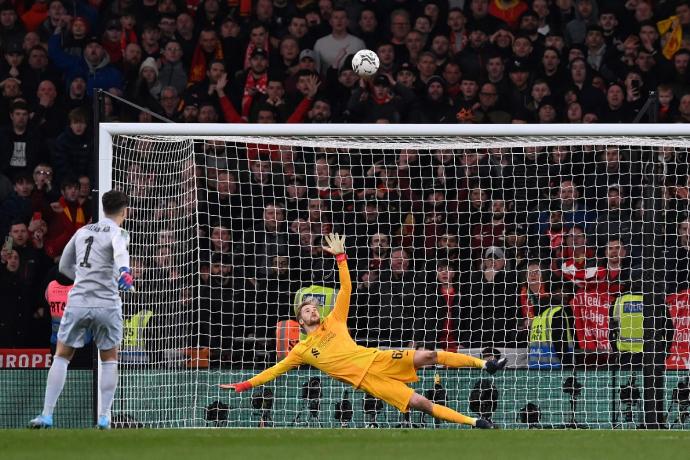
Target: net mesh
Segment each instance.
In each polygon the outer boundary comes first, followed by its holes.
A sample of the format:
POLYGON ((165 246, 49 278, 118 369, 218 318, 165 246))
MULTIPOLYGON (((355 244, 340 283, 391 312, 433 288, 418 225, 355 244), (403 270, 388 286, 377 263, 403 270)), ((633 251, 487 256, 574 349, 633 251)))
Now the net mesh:
POLYGON ((321 250, 323 235, 334 231, 345 235, 353 288, 348 326, 354 339, 363 346, 457 351, 481 357, 508 356, 509 370, 494 379, 476 370, 423 369, 415 390, 466 414, 488 417, 506 427, 634 427, 644 421, 643 384, 661 385, 652 395, 669 424, 684 427, 690 402, 685 376, 688 366, 688 191, 687 138, 558 136, 554 137, 187 137, 118 135, 113 138, 112 185, 130 193, 130 250, 137 291, 125 297, 124 367, 113 412, 133 426, 437 426, 419 413, 406 417, 312 369, 299 369, 247 394, 230 395, 216 388, 218 383, 243 380, 277 362, 300 337, 294 322, 294 306, 309 295, 318 298, 326 315, 339 286, 334 259, 321 250), (651 380, 642 367, 644 352, 661 361, 666 380, 651 380), (661 301, 651 309, 643 305, 649 286, 661 301))
MULTIPOLYGON (((22 428, 26 426, 26 422, 35 416, 36 408, 42 406, 48 369, 30 368, 5 368, 0 374, 0 428, 7 429, 22 428)), ((93 392, 93 371, 78 368, 71 369, 67 376, 60 402, 60 409, 56 412, 54 421, 61 427, 68 428, 93 428, 92 418, 94 397, 93 392)))

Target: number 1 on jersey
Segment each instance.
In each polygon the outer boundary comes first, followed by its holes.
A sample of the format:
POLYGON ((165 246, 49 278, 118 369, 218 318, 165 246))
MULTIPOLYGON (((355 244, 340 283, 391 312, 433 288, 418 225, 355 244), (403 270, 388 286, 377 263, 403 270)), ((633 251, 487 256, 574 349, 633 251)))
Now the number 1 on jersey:
POLYGON ((90 254, 92 243, 93 245, 94 238, 92 235, 85 240, 86 246, 86 248, 83 261, 79 264, 81 268, 82 267, 86 268, 90 268, 92 266, 88 263, 88 259, 90 254))

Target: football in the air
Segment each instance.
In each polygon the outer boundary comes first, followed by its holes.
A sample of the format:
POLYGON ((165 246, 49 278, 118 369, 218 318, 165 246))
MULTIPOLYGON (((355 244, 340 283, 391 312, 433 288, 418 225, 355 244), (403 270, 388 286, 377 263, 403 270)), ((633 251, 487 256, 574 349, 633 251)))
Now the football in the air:
POLYGON ((379 59, 376 53, 370 50, 365 49, 357 52, 352 59, 352 67, 355 73, 361 76, 371 76, 375 74, 379 67, 379 59))

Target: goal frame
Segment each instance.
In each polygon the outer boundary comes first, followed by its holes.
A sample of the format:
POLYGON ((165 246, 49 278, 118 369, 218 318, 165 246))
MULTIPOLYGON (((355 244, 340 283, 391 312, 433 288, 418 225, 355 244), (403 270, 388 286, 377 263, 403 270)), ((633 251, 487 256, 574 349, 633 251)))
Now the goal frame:
POLYGON ((113 136, 121 135, 202 136, 307 136, 313 137, 324 136, 368 136, 422 137, 427 136, 440 137, 444 136, 509 137, 544 136, 575 136, 579 137, 598 136, 660 136, 672 137, 690 136, 690 125, 680 124, 543 124, 384 124, 234 124, 122 123, 109 122, 98 124, 98 148, 95 154, 98 166, 98 183, 94 184, 100 198, 104 192, 104 185, 112 182, 111 162, 112 156, 113 136))
MULTIPOLYGON (((393 137, 397 139, 425 137, 484 137, 505 138, 515 143, 519 138, 536 137, 569 137, 581 139, 588 137, 668 137, 681 137, 690 138, 690 125, 682 124, 550 124, 546 125, 528 124, 461 124, 455 125, 425 124, 232 124, 98 123, 98 148, 94 155, 97 162, 97 182, 93 188, 99 199, 112 185, 113 137, 119 135, 148 135, 155 136, 246 137, 251 136, 290 137, 293 143, 295 137, 303 136, 308 137, 393 137)), ((659 304, 664 304, 663 292, 656 288, 658 282, 655 243, 655 226, 662 211, 658 191, 658 178, 654 177, 643 188, 644 210, 644 264, 645 320, 653 321, 659 304)), ((643 397, 645 417, 645 424, 649 429, 663 426, 664 399, 659 392, 664 387, 665 369, 658 359, 660 354, 654 345, 653 330, 654 324, 645 322, 645 330, 649 329, 649 338, 645 337, 645 344, 643 397)), ((654 175, 651 163, 643 166, 644 173, 654 175)), ((98 216, 103 217, 101 209, 98 216)))
MULTIPOLYGON (((128 123, 107 122, 98 124, 98 149, 94 152, 97 163, 98 180, 94 187, 100 199, 107 189, 107 184, 113 183, 111 166, 112 158, 113 136, 120 135, 203 136, 308 136, 312 137, 325 136, 333 137, 362 136, 371 137, 378 136, 415 137, 432 136, 437 137, 450 136, 496 137, 561 136, 585 137, 592 136, 619 137, 632 136, 644 136, 675 137, 690 136, 690 125, 682 124, 546 124, 389 124, 250 124, 246 123, 236 124, 128 123)), ((99 217, 103 217, 102 213, 99 209, 99 217)))

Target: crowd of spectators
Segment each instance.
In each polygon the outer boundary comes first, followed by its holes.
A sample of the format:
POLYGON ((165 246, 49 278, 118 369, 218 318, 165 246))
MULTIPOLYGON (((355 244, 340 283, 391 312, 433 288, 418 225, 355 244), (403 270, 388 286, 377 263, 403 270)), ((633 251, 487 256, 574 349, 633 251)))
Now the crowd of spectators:
MULTIPOLYGON (((660 35, 656 22, 675 14, 685 35, 690 31, 690 5, 685 1, 652 2, 632 0, 623 3, 610 0, 348 0, 282 0, 130 1, 66 0, 42 1, 3 0, 0 4, 0 73, 2 125, 18 136, 40 127, 41 136, 26 157, 29 162, 48 154, 42 143, 54 140, 65 130, 69 110, 86 107, 95 87, 130 100, 175 122, 424 122, 428 123, 589 122, 631 122, 653 90, 659 95, 659 122, 687 122, 690 118, 687 68, 690 57, 687 37, 674 47, 670 34, 660 35), (378 54, 382 65, 376 78, 360 79, 351 69, 352 54, 367 47, 378 54), (21 107, 31 115, 28 129, 10 113, 21 107)), ((107 119, 150 122, 151 114, 107 101, 107 119)))
MULTIPOLYGON (((70 235, 92 218, 90 198, 93 163, 91 100, 96 87, 132 101, 165 118, 183 123, 244 122, 272 123, 329 122, 413 123, 630 122, 641 109, 650 90, 658 92, 660 122, 690 122, 690 43, 690 6, 687 1, 535 0, 317 0, 141 0, 53 0, 0 0, 0 234, 6 236, 0 269, 0 346, 34 346, 44 342, 48 313, 40 298, 47 279, 70 235), (351 69, 352 54, 365 47, 377 52, 382 65, 375 78, 361 79, 351 69), (661 36, 655 22, 675 14, 686 37, 668 57, 668 36, 661 36)), ((210 247, 199 274, 209 292, 182 291, 183 304, 196 294, 223 305, 213 322, 231 329, 208 332, 212 337, 267 336, 275 322, 257 325, 252 312, 269 312, 264 318, 289 317, 289 296, 304 282, 333 283, 333 264, 319 250, 319 236, 335 229, 347 234, 356 264, 355 306, 359 339, 386 346, 407 346, 412 342, 447 347, 524 342, 535 300, 550 296, 547 280, 566 294, 611 276, 622 259, 628 272, 641 261, 641 177, 629 150, 590 146, 468 151, 400 151, 388 154, 295 150, 243 155, 208 142, 197 166, 202 196, 180 203, 179 194, 158 193, 142 209, 157 209, 155 220, 188 218, 197 204, 202 215, 226 218, 204 222, 210 247), (446 302, 457 303, 457 315, 442 313, 446 302), (212 291, 218 278, 224 295, 217 299, 212 291), (218 161, 218 150, 239 161, 218 161), (442 280, 448 286, 429 293, 442 280), (245 220, 228 219, 239 212, 245 220)), ((687 281, 687 152, 664 148, 657 159, 678 182, 668 185, 669 204, 674 210, 671 235, 679 235, 672 258, 682 265, 669 290, 687 281)), ((191 225, 159 229, 153 254, 134 254, 135 274, 152 273, 151 280, 185 276, 177 246, 191 237, 178 231, 191 225)), ((105 120, 151 122, 152 115, 105 97, 105 120)), ((162 179, 143 163, 129 165, 133 194, 158 186, 162 179)))
MULTIPOLYGON (((641 292, 643 261, 643 179, 637 155, 657 162, 657 167, 672 171, 666 189, 666 227, 668 249, 664 253, 667 294, 688 290, 688 246, 687 153, 673 148, 651 148, 642 153, 630 147, 588 145, 481 149, 375 150, 263 146, 244 148, 208 144, 197 152, 199 198, 202 276, 198 295, 207 313, 212 348, 227 350, 246 350, 245 338, 274 338, 276 322, 291 318, 296 290, 312 285, 338 288, 335 263, 322 249, 322 235, 333 231, 346 235, 354 288, 349 326, 357 342, 374 346, 440 348, 453 350, 482 347, 526 347, 532 319, 551 306, 563 306, 567 327, 576 338, 573 297, 586 292, 606 303, 605 318, 614 299, 622 293, 641 292)), ((606 336, 589 344, 599 352, 611 352, 606 336)))

